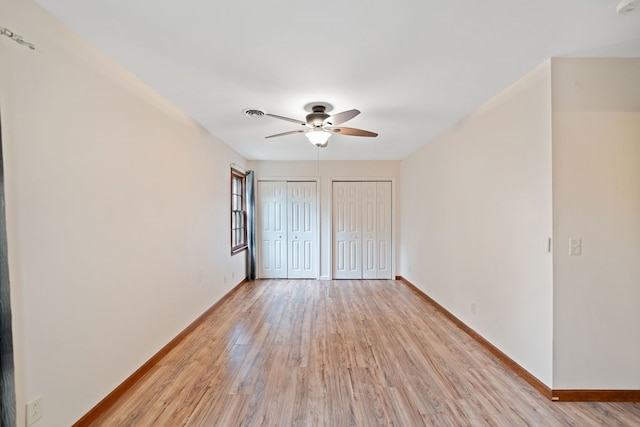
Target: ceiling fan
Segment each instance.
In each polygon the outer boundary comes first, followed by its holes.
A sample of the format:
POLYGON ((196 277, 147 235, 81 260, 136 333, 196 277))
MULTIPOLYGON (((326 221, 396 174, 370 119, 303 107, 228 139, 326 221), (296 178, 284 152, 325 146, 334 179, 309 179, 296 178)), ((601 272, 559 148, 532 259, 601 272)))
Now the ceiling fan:
POLYGON ((311 113, 305 116, 305 121, 290 118, 268 113, 264 113, 265 115, 298 124, 306 128, 276 134, 265 137, 270 138, 300 133, 304 133, 311 143, 319 147, 326 147, 330 136, 334 133, 343 135, 369 137, 375 137, 379 134, 369 131, 347 127, 340 127, 339 125, 357 116, 361 112, 355 109, 344 111, 330 116, 326 111, 327 105, 317 104, 311 106, 311 113))

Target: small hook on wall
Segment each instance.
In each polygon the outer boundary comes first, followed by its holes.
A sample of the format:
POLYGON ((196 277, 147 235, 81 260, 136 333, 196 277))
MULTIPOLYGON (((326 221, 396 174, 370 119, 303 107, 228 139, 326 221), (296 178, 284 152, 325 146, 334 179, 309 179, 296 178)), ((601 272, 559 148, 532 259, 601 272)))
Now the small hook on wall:
POLYGON ((9 29, 8 28, 0 27, 0 34, 1 34, 9 38, 19 44, 22 45, 29 47, 29 49, 34 50, 35 50, 35 45, 26 41, 25 41, 23 37, 15 33, 9 29))

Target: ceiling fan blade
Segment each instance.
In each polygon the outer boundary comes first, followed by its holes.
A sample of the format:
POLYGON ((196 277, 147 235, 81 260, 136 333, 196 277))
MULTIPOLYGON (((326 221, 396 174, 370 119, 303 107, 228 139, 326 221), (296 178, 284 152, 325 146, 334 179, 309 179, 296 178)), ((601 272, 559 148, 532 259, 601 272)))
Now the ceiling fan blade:
POLYGON ((306 124, 308 123, 299 120, 286 117, 272 114, 268 113, 265 113, 265 115, 276 118, 282 120, 288 121, 294 123, 304 126, 308 125, 306 124))
POLYGON ((351 119, 360 114, 360 111, 356 109, 352 109, 347 111, 341 112, 326 118, 323 122, 323 125, 328 125, 333 126, 341 124, 351 119))
POLYGON ((338 127, 334 128, 326 128, 326 130, 339 134, 352 136, 375 137, 379 134, 372 132, 368 131, 354 128, 344 127, 338 127))
POLYGON ((288 131, 288 132, 281 133, 268 136, 264 137, 266 138, 270 138, 283 136, 300 133, 304 133, 306 131, 301 129, 301 130, 288 131))

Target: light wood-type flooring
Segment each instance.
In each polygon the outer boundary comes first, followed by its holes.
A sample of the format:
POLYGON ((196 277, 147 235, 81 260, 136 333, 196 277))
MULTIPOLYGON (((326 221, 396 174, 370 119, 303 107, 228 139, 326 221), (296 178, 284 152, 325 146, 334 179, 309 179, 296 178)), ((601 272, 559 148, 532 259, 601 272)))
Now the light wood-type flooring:
POLYGON ((99 426, 375 426, 640 426, 640 403, 585 403, 551 402, 514 374, 492 355, 400 281, 348 281, 264 280, 247 283, 222 304, 195 330, 92 425, 99 426))

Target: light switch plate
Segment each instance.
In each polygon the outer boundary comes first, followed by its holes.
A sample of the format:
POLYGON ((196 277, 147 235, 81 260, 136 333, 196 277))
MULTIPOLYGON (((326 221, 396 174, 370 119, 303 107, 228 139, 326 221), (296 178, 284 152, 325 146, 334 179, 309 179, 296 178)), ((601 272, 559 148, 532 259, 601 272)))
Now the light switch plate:
POLYGON ((582 238, 570 238, 569 241, 569 255, 573 256, 577 256, 581 255, 582 244, 581 239, 582 238))

